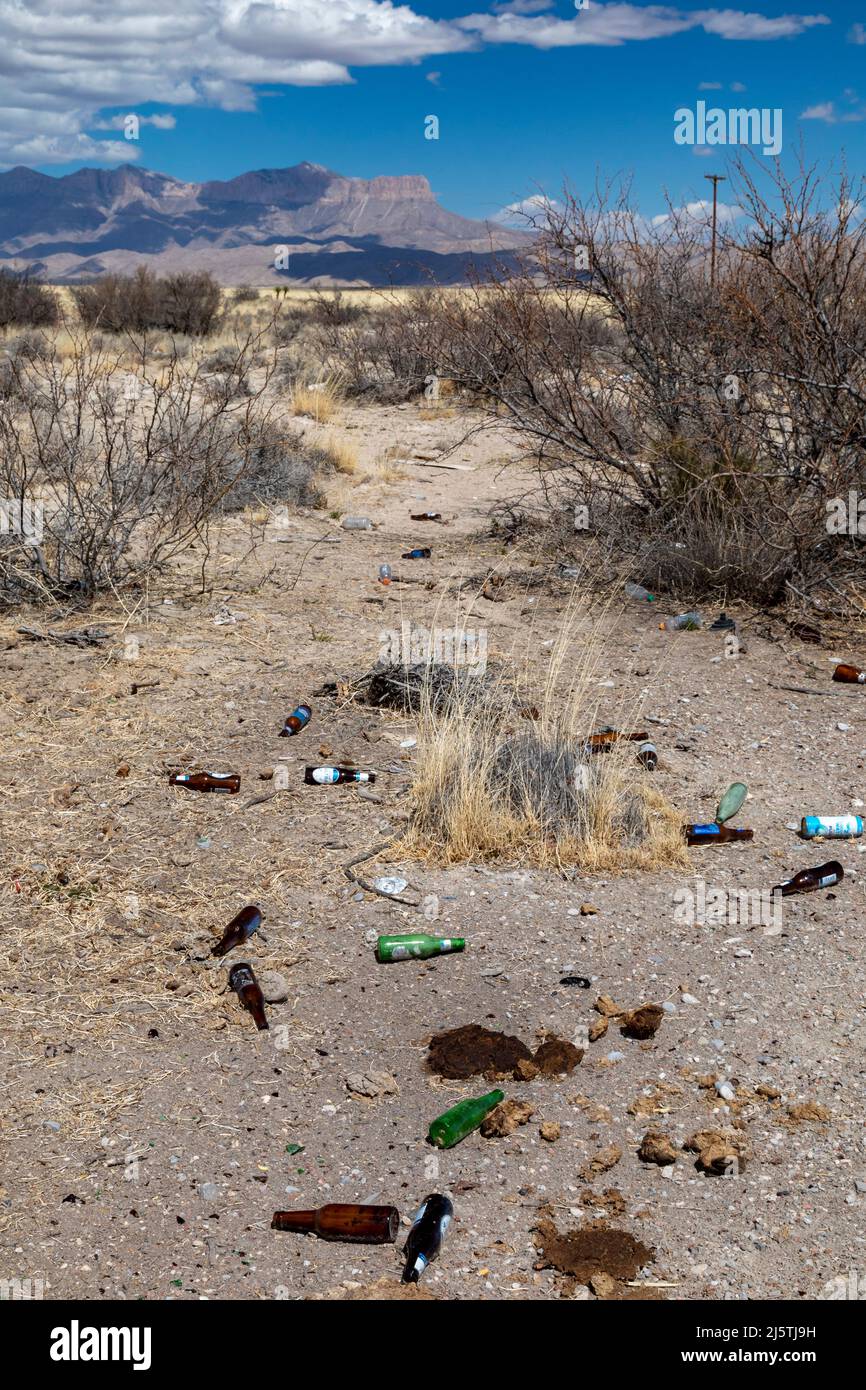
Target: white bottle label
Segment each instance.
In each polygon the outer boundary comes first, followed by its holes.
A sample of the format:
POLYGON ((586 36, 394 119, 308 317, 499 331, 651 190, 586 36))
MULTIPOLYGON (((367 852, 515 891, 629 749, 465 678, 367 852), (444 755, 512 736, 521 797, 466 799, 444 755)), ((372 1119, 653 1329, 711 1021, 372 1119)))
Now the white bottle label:
POLYGON ((392 948, 391 955, 391 959, 395 961, 407 959, 410 957, 410 950, 405 946, 396 946, 392 948))
POLYGON ((319 784, 333 784, 337 782, 339 778, 339 774, 336 768, 315 768, 312 773, 313 781, 319 784))
POLYGON ((862 833, 858 817, 850 815, 842 816, 817 816, 820 828, 819 833, 825 836, 841 838, 856 837, 862 833))
POLYGON ((819 888, 830 885, 834 885, 837 881, 837 876, 833 873, 832 875, 826 876, 820 879, 818 885, 819 888))

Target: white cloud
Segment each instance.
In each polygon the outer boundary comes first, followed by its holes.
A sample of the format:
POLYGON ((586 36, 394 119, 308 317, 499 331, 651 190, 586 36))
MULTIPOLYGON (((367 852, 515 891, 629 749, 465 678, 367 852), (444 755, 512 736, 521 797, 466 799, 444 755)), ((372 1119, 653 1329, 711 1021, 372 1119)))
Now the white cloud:
MULTIPOLYGON (((655 228, 659 228, 678 219, 698 225, 711 222, 713 205, 711 199, 691 202, 673 210, 656 216, 650 219, 650 225, 655 228)), ((730 224, 745 215, 743 209, 736 205, 727 204, 719 200, 717 207, 717 219, 718 225, 730 224)))
POLYGON ((521 227, 527 229, 533 226, 540 227, 546 222, 548 211, 554 211, 562 207, 556 200, 540 194, 531 196, 506 206, 494 215, 490 220, 497 223, 513 227, 521 227))
POLYGON ((800 120, 818 120, 826 124, 849 123, 858 123, 866 119, 866 109, 862 108, 844 113, 837 112, 834 101, 828 101, 807 107, 800 115, 800 120))
POLYGON ((720 82, 710 81, 700 82, 698 89, 702 91, 709 90, 722 90, 724 85, 720 82))
POLYGON ((103 111, 126 112, 148 104, 164 107, 207 106, 232 111, 254 111, 260 87, 341 85, 354 82, 350 68, 413 64, 430 57, 476 51, 486 43, 520 43, 540 49, 582 45, 606 46, 662 38, 697 29, 728 39, 773 39, 796 35, 829 21, 822 14, 773 17, 731 9, 682 10, 670 5, 593 2, 564 20, 535 0, 501 0, 497 11, 447 20, 432 19, 395 0, 179 0, 65 0, 0 0, 0 163, 115 162, 136 157, 128 142, 95 139, 86 132, 115 128, 103 111))
POLYGON ((730 40, 772 40, 799 35, 816 25, 826 25, 832 21, 825 15, 788 15, 772 18, 757 13, 728 9, 682 10, 666 5, 639 5, 627 3, 598 3, 594 1, 572 19, 564 20, 554 15, 532 16, 512 10, 494 14, 475 14, 454 20, 457 26, 480 35, 487 43, 517 43, 544 49, 587 45, 616 46, 627 42, 662 38, 697 29, 730 40))
POLYGON ((858 22, 853 24, 847 35, 848 42, 858 45, 866 45, 866 23, 858 22))
MULTIPOLYGON (((173 115, 166 113, 147 116, 137 116, 139 127, 150 126, 157 129, 174 129, 176 125, 176 119, 173 115)), ((92 123, 91 129, 98 130, 123 130, 129 114, 138 114, 131 112, 126 114, 118 114, 106 120, 92 123)))

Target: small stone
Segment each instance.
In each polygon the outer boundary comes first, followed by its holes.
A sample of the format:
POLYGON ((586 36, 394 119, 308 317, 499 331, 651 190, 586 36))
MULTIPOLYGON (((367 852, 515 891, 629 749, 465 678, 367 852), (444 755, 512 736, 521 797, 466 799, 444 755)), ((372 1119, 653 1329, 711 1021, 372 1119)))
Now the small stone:
POLYGON ((689 993, 683 993, 681 996, 681 1003, 689 1005, 695 1005, 699 1003, 699 1000, 693 995, 689 993))
POLYGON ((399 1095, 399 1087, 394 1077, 387 1072, 376 1070, 372 1070, 365 1074, 357 1073, 349 1075, 346 1080, 346 1088, 350 1094, 369 1099, 375 1099, 383 1095, 399 1095))
POLYGON ((617 1286, 616 1282, 610 1275, 603 1272, 599 1272, 591 1276, 589 1286, 593 1293, 599 1298, 609 1298, 616 1292, 617 1286))
POLYGON ((260 972, 257 978, 265 1001, 270 1004, 278 1004, 286 1001, 289 994, 289 983, 285 976, 278 972, 270 970, 260 972))
POLYGON ((206 1182, 198 1185, 198 1193, 204 1202, 214 1202, 218 1198, 219 1190, 217 1184, 210 1182, 206 1182))
POLYGON ((728 1081, 716 1081, 715 1085, 715 1089, 719 1096, 726 1101, 731 1101, 735 1099, 735 1091, 728 1081))
POLYGON ((849 731, 850 725, 844 722, 837 722, 836 727, 837 731, 845 732, 849 731))
POLYGON ((733 954, 737 958, 741 958, 743 959, 752 957, 752 951, 746 948, 740 947, 735 950, 733 954))

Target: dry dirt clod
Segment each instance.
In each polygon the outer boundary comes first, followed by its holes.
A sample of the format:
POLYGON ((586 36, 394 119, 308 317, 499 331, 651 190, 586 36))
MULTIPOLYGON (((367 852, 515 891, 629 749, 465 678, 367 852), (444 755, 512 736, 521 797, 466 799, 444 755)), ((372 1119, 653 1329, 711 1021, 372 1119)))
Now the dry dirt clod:
POLYGON ((697 1163, 698 1168, 710 1175, 725 1176, 743 1171, 746 1159, 744 1139, 734 1131, 702 1130, 695 1133, 687 1139, 683 1147, 687 1150, 698 1154, 697 1163))
POLYGON ((678 1156, 678 1151, 668 1136, 657 1130, 649 1130, 644 1135, 638 1150, 638 1156, 644 1163, 654 1163, 662 1166, 666 1166, 675 1162, 678 1156))
POLYGON ((809 1101, 789 1106, 786 1113, 789 1121, 795 1124, 804 1123, 827 1123, 832 1117, 831 1112, 825 1107, 815 1102, 809 1101))
POLYGON ((534 1107, 527 1102, 510 1099, 506 1099, 486 1116, 480 1127, 481 1134, 485 1137, 506 1137, 515 1132, 518 1127, 526 1124, 535 1112, 534 1107))
POLYGON ((616 1280, 608 1274, 601 1272, 592 1276, 589 1281, 589 1287, 597 1298, 610 1298, 616 1293, 618 1285, 616 1280))
POLYGON ((556 1122, 542 1122, 539 1128, 539 1133, 542 1139, 551 1143, 555 1142, 560 1138, 561 1132, 561 1126, 556 1122))
POLYGON ((584 902, 580 907, 580 915, 585 916, 594 915, 598 915, 599 911, 595 906, 588 902, 584 902))
POLYGON ((583 1181, 590 1182, 597 1176, 609 1170, 617 1164, 622 1157, 623 1151, 619 1145, 612 1144, 596 1153, 578 1172, 577 1177, 583 1181))
POLYGON ((588 1039, 590 1043, 597 1041, 606 1035, 609 1025, 609 1019, 605 1016, 597 1020, 591 1024, 588 1030, 588 1039))
POLYGON ((611 997, 606 995, 602 995, 597 998, 594 1005, 595 1010, 606 1017, 617 1017, 627 1012, 627 1011, 619 1007, 611 997))
POLYGON ((495 1079, 514 1075, 519 1061, 532 1061, 532 1055, 529 1049, 519 1038, 490 1030, 475 1023, 438 1034, 431 1039, 428 1055, 428 1067, 436 1074, 449 1079, 465 1079, 479 1074, 495 1079))
POLYGON ((657 1004, 646 1004, 629 1013, 623 1018, 620 1029, 623 1036, 634 1039, 643 1040, 652 1038, 657 1031, 665 1015, 663 1009, 657 1004))

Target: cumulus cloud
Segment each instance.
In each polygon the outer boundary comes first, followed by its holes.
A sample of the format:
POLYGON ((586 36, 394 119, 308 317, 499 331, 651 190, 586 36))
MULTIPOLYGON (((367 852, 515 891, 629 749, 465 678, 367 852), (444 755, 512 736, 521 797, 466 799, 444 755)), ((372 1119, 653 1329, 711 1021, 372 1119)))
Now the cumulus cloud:
POLYGON ((548 212, 557 210, 561 206, 556 200, 540 194, 531 196, 506 206, 494 215, 490 220, 506 226, 527 228, 531 226, 542 227, 547 219, 548 212))
POLYGON ((209 106, 231 111, 254 111, 262 88, 340 85, 355 81, 350 68, 412 64, 437 56, 472 52, 488 44, 515 43, 542 49, 581 45, 609 46, 667 37, 695 29, 731 40, 793 37, 829 20, 820 14, 770 17, 734 9, 710 8, 688 11, 671 6, 596 1, 567 19, 560 18, 539 0, 500 0, 495 11, 445 20, 432 19, 395 0, 228 0, 112 0, 110 8, 101 0, 0 0, 0 163, 113 162, 136 157, 129 142, 95 138, 89 132, 116 128, 106 111, 134 111, 141 106, 209 106))
MULTIPOLYGON (((656 229, 678 220, 700 225, 711 222, 713 205, 711 200, 696 200, 673 210, 656 216, 650 219, 650 225, 656 229)), ((717 207, 717 219, 718 225, 730 224, 745 215, 743 209, 736 205, 727 204, 719 200, 717 207)))
POLYGON ((861 21, 853 24, 847 35, 848 42, 858 45, 866 45, 866 26, 861 21))

